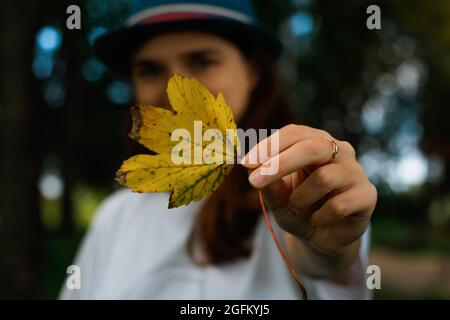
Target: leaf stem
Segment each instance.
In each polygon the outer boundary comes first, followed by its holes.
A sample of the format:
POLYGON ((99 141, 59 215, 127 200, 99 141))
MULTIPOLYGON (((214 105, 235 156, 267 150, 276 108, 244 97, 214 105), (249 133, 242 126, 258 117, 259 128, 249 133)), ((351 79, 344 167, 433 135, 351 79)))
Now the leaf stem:
POLYGON ((303 299, 306 300, 308 299, 307 293, 305 288, 300 278, 297 274, 294 269, 289 262, 289 261, 286 255, 279 242, 275 232, 270 221, 270 220, 263 197, 262 192, 261 190, 258 190, 259 198, 264 215, 270 232, 275 243, 289 271, 295 280, 300 289, 303 299))

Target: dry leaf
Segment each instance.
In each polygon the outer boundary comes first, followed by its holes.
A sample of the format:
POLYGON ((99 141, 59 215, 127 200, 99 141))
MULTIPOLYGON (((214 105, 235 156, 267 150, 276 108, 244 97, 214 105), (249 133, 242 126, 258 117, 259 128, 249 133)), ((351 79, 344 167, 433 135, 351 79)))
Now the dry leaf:
POLYGON ((195 79, 188 79, 175 74, 169 81, 167 91, 173 111, 152 106, 138 106, 132 108, 133 127, 130 136, 157 155, 137 155, 125 161, 116 174, 116 181, 136 192, 171 192, 169 203, 169 208, 185 205, 209 195, 216 190, 233 167, 239 151, 239 143, 236 133, 236 125, 233 118, 231 109, 226 102, 222 93, 215 97, 195 79), (202 137, 208 130, 212 134, 206 142, 202 137), (179 132, 184 133, 180 142, 179 132), (178 160, 173 162, 175 154, 178 160), (227 129, 233 129, 227 133, 227 129), (185 160, 180 163, 180 159, 185 160))

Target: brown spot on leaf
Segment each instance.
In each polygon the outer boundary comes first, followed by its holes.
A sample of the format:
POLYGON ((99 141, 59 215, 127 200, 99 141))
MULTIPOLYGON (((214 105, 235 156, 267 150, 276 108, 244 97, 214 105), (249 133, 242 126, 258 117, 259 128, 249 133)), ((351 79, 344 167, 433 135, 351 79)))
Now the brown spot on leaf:
POLYGON ((140 139, 139 131, 142 126, 142 119, 139 106, 133 106, 130 110, 133 125, 132 126, 131 132, 129 133, 129 137, 137 141, 141 140, 140 139))
POLYGON ((126 185, 126 173, 123 172, 119 170, 116 174, 115 181, 122 185, 126 185))

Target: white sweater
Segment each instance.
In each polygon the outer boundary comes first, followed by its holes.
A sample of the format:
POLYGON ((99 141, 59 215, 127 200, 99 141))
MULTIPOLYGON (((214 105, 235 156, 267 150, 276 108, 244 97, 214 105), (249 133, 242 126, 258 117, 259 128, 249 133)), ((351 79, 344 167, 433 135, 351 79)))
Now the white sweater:
MULTIPOLYGON (((255 234, 253 251, 251 257, 223 266, 212 266, 200 268, 192 264, 187 255, 185 244, 196 214, 203 201, 173 209, 167 209, 168 193, 134 193, 125 188, 114 193, 105 200, 99 208, 76 257, 74 264, 80 267, 81 279, 81 289, 68 289, 64 282, 59 299, 245 299, 300 299, 298 288, 282 259, 272 239, 262 215, 258 222, 255 234)), ((352 285, 342 287, 327 281, 302 278, 311 299, 367 299, 371 296, 365 282, 369 232, 365 232, 359 260, 352 268, 352 285)), ((283 244, 282 231, 271 214, 273 226, 283 244)))

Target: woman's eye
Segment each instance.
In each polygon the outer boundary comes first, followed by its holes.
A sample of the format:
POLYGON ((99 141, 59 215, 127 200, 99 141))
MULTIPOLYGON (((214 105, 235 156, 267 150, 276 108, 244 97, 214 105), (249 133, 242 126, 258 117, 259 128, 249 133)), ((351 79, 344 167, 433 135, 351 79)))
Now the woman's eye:
POLYGON ((162 72, 163 71, 161 67, 154 65, 147 65, 145 66, 141 66, 138 71, 139 76, 147 78, 151 78, 159 76, 162 72))
POLYGON ((216 63, 217 62, 212 59, 208 58, 195 58, 192 62, 192 68, 197 71, 201 71, 206 69, 210 67, 216 63))

